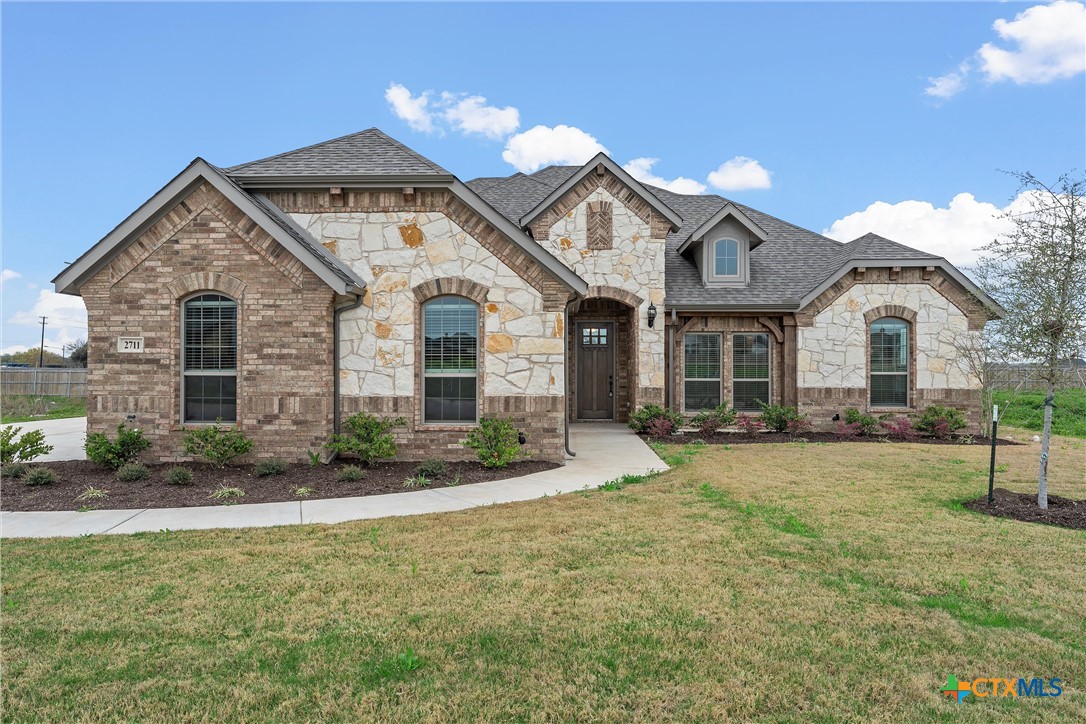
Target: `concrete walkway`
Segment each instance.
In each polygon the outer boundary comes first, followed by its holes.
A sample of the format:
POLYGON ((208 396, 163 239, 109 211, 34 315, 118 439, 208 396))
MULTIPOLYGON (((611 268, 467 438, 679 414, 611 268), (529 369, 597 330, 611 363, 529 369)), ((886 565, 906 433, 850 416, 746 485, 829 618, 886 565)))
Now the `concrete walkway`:
POLYGON ((29 537, 77 536, 85 534, 152 532, 164 530, 259 527, 311 523, 337 523, 347 521, 460 510, 485 505, 521 501, 582 490, 628 474, 642 474, 668 468, 635 434, 623 425, 598 423, 571 425, 571 447, 578 455, 560 468, 516 478, 430 490, 361 497, 244 505, 132 510, 100 510, 88 512, 3 512, 0 516, 0 538, 29 537))

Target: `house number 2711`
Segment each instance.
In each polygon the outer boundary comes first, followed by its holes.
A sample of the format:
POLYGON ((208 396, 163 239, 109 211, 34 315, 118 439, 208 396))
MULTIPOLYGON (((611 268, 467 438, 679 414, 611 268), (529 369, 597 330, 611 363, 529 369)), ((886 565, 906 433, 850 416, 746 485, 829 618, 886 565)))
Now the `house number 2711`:
POLYGON ((144 350, 144 337, 119 337, 117 344, 117 351, 124 353, 142 353, 144 350))

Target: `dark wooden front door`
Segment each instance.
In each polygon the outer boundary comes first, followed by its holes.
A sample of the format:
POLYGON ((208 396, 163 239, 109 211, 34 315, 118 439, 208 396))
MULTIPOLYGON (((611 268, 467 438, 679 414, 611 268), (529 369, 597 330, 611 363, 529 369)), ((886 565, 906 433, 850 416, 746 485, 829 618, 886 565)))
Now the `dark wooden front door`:
POLYGON ((614 326, 612 322, 579 322, 577 333, 577 367, 576 392, 577 418, 587 420, 609 420, 614 418, 614 326))

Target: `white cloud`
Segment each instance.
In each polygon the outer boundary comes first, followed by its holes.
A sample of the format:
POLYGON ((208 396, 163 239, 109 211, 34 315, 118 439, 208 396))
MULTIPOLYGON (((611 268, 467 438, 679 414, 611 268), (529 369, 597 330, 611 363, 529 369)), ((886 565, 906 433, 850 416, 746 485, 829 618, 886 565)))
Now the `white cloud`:
POLYGON ((503 108, 487 105, 485 97, 477 95, 461 97, 446 92, 442 94, 442 100, 446 107, 443 113, 443 118, 463 134, 479 134, 498 141, 516 131, 520 124, 519 110, 509 105, 503 108))
POLYGON ((622 166, 632 177, 641 182, 681 194, 701 194, 706 190, 706 186, 696 180, 680 176, 670 181, 652 173, 652 167, 660 160, 656 158, 650 158, 643 157, 634 159, 622 166))
POLYGON ((17 311, 7 320, 7 324, 16 325, 40 326, 40 316, 47 316, 46 331, 46 348, 54 347, 58 349, 65 345, 87 337, 87 315, 83 301, 80 297, 59 294, 43 288, 39 293, 32 309, 17 311))
POLYGON ((3 269, 0 273, 0 284, 2 284, 12 280, 20 278, 21 274, 10 269, 3 269))
POLYGON ((1069 0, 1058 0, 1049 4, 1033 6, 1016 15, 1013 20, 997 19, 992 26, 1002 41, 1013 46, 1009 49, 987 42, 954 70, 941 76, 928 78, 927 95, 945 100, 964 90, 974 69, 981 71, 988 82, 1011 81, 1017 84, 1041 84, 1072 77, 1086 71, 1086 4, 1069 0))
POLYGON ((407 122, 411 129, 422 132, 432 132, 434 129, 432 113, 427 109, 431 92, 426 91, 414 97, 405 86, 392 82, 385 93, 385 98, 393 112, 397 117, 407 122))
POLYGON ((1035 83, 1046 83, 1059 79, 1071 77, 1086 71, 1086 4, 1064 0, 1059 0, 1050 4, 1034 6, 1016 15, 1014 20, 997 19, 992 27, 1002 40, 1018 47, 1010 50, 986 42, 978 52, 982 69, 989 81, 1010 80, 1018 84, 1035 83))
POLYGON ((0 355, 15 354, 26 351, 30 348, 24 345, 15 344, 7 347, 0 348, 0 355))
POLYGON ((989 243, 998 236, 1012 230, 1013 223, 998 216, 1004 213, 1019 213, 1025 210, 1028 198, 1024 193, 1002 209, 991 203, 979 201, 970 193, 960 193, 953 198, 946 208, 935 207, 931 202, 910 200, 892 204, 880 201, 873 203, 866 208, 836 221, 822 233, 839 241, 850 241, 871 231, 894 241, 944 257, 957 266, 967 266, 975 262, 978 256, 976 249, 989 243))
POLYGON ((743 156, 737 156, 721 164, 719 168, 708 175, 708 181, 713 187, 725 191, 737 191, 755 189, 770 189, 772 184, 770 172, 763 167, 757 160, 743 156))
POLYGON ((584 164, 599 152, 608 153, 607 149, 593 136, 578 128, 564 125, 558 125, 552 128, 540 124, 526 131, 513 136, 508 141, 502 155, 503 159, 521 172, 532 172, 549 164, 576 165, 584 164))
POLYGON ((942 99, 948 99, 965 89, 966 79, 971 67, 969 61, 963 61, 956 70, 941 76, 929 78, 929 86, 924 90, 927 95, 942 99))

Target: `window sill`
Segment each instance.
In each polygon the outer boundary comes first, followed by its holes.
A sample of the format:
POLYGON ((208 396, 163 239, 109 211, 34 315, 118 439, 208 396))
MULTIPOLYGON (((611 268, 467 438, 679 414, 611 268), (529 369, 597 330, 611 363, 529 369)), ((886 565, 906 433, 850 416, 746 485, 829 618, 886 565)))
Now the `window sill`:
POLYGON ((920 411, 914 407, 877 407, 867 406, 867 412, 869 413, 888 414, 886 413, 907 414, 913 414, 920 411))
POLYGON ((426 423, 415 426, 415 432, 470 432, 478 427, 478 423, 472 423, 468 424, 458 423, 443 424, 439 423, 426 423))

